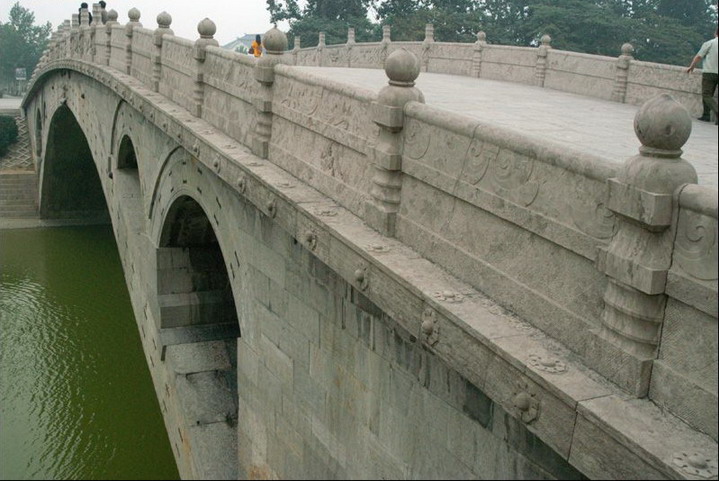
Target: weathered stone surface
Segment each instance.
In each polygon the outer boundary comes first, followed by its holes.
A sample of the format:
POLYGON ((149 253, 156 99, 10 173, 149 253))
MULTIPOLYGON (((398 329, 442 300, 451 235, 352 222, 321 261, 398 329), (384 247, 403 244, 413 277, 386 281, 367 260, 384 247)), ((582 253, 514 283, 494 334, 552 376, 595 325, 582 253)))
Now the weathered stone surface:
MULTIPOLYGON (((109 67, 89 53, 82 30, 53 44, 24 104, 31 128, 45 114, 43 136, 55 135, 54 112, 66 107, 84 133, 89 171, 97 170, 115 232, 144 346, 179 467, 186 477, 507 477, 688 477, 716 451, 716 440, 701 434, 717 415, 705 406, 716 392, 711 343, 686 357, 686 341, 717 324, 708 293, 716 292, 715 270, 704 267, 715 253, 716 206, 711 191, 678 185, 696 178, 649 174, 663 151, 677 151, 682 118, 653 116, 653 127, 641 129, 646 156, 621 169, 594 156, 521 135, 486 121, 445 112, 414 101, 423 98, 408 85, 393 85, 379 95, 279 64, 283 37, 274 32, 266 40, 274 53, 261 62, 163 34, 159 53, 153 31, 110 25, 109 67), (645 357, 615 339, 594 336, 604 324, 632 336, 636 331, 603 318, 604 300, 642 322, 667 322, 660 335, 639 340, 657 350, 645 357), (236 350, 222 341, 199 343, 188 335, 162 352, 162 328, 216 324, 234 320, 240 332, 236 350), (639 392, 651 385, 650 396, 672 412, 661 412, 648 400, 633 399, 584 364, 639 392), (387 208, 367 208, 398 201, 397 238, 392 236, 387 208), (652 311, 634 312, 642 295, 663 296, 652 311), (696 402, 674 402, 681 388, 699 393, 696 402), (611 190, 606 181, 614 176, 627 190, 611 190), (644 271, 664 273, 647 283, 644 271), (638 269, 622 272, 620 258, 638 269), (371 108, 373 100, 391 110, 371 108), (388 195, 401 184, 401 196, 388 195)), ((552 78, 551 51, 468 45, 396 45, 386 34, 382 43, 335 47, 321 45, 312 55, 300 49, 293 61, 379 65, 389 59, 390 82, 409 84, 423 67, 491 74, 491 61, 531 83, 552 78)), ((204 21, 199 40, 208 40, 215 30, 204 21)))

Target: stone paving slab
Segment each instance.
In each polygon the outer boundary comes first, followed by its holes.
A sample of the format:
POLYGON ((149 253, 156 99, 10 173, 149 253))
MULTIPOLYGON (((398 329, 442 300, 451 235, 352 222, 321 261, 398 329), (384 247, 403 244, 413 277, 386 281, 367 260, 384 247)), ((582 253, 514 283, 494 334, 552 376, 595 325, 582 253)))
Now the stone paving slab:
MULTIPOLYGON (((506 82, 422 72, 417 81, 417 87, 424 93, 427 104, 489 122, 496 125, 515 130, 531 137, 541 138, 604 158, 609 162, 622 163, 628 158, 638 153, 639 142, 634 133, 633 122, 638 107, 537 87, 506 82)), ((694 120, 690 139, 684 147, 684 158, 693 164, 699 176, 699 184, 717 187, 717 160, 719 151, 716 125, 694 120)), ((296 67, 333 80, 377 91, 388 83, 384 70, 316 67, 296 67)))

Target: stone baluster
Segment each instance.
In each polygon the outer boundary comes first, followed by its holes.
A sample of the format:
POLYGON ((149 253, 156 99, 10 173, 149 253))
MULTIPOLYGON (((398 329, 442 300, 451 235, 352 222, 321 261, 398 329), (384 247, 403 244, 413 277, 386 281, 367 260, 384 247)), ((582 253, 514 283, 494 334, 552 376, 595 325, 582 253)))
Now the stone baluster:
POLYGON ((487 44, 486 39, 486 34, 483 30, 477 33, 477 39, 474 44, 473 50, 472 65, 472 75, 477 78, 481 78, 481 72, 482 60, 483 52, 487 44))
POLYGON ((67 57, 74 57, 76 52, 78 49, 78 43, 80 28, 80 13, 76 14, 73 14, 72 19, 73 23, 73 27, 70 33, 69 40, 67 47, 67 57))
POLYGON ((89 12, 87 8, 81 8, 80 11, 80 28, 89 26, 89 12))
POLYGON ((153 67, 152 76, 152 87, 154 92, 159 92, 159 85, 161 80, 162 60, 162 53, 163 35, 174 35, 174 32, 169 28, 173 19, 168 12, 162 11, 157 17, 158 28, 154 32, 153 36, 154 52, 152 58, 153 67))
POLYGON ((697 183, 697 175, 693 166, 681 158, 683 146, 691 133, 692 123, 688 111, 668 94, 662 94, 646 102, 637 113, 634 122, 635 131, 642 145, 639 154, 629 159, 620 170, 616 178, 609 179, 607 207, 617 217, 617 230, 606 251, 598 255, 597 266, 607 277, 601 328, 593 332, 594 339, 588 343, 586 358, 592 367, 637 397, 647 396, 652 364, 657 355, 666 302, 665 288, 672 257, 676 227, 676 197, 686 183, 697 183))
POLYGON ((425 24, 425 37, 422 44, 422 65, 421 67, 422 71, 427 72, 430 58, 431 48, 435 41, 434 34, 434 28, 433 24, 425 24))
POLYGON ((216 26, 214 22, 207 17, 198 24, 197 28, 200 38, 195 41, 194 48, 195 70, 194 79, 193 102, 193 116, 202 117, 202 108, 204 100, 204 64, 206 57, 206 48, 209 46, 219 46, 218 42, 213 38, 216 31, 216 26))
POLYGON ((118 12, 112 8, 107 15, 107 21, 105 24, 105 38, 106 56, 105 60, 107 65, 109 66, 111 61, 112 47, 112 30, 113 26, 118 24, 117 17, 118 19, 118 12))
MULTIPOLYGON (((262 158, 268 158, 272 126, 272 110, 274 75, 274 66, 281 62, 282 56, 287 47, 287 38, 285 34, 275 27, 264 34, 263 45, 267 54, 257 60, 254 70, 254 79, 260 83, 259 95, 255 100, 254 104, 258 114, 252 146, 252 152, 262 158)), ((320 39, 324 41, 322 33, 320 39)))
POLYGON ((382 30, 383 34, 381 42, 382 55, 383 63, 388 58, 389 52, 389 48, 391 41, 391 25, 383 25, 382 30))
POLYGON ((541 37, 541 43, 537 51, 537 59, 535 73, 535 86, 544 87, 547 67, 547 59, 548 53, 551 48, 551 37, 546 34, 541 37))
POLYGON ((89 10, 86 8, 82 8, 80 11, 80 21, 78 51, 78 57, 84 58, 87 52, 86 52, 88 45, 87 45, 89 37, 89 30, 90 26, 89 21, 89 10))
POLYGON ((370 194, 371 198, 367 205, 365 221, 372 227, 387 236, 394 236, 396 231, 396 219, 399 209, 402 180, 402 147, 403 143, 402 132, 404 125, 404 105, 411 101, 425 102, 421 91, 414 86, 420 71, 420 61, 414 54, 405 49, 398 49, 388 56, 384 66, 389 82, 379 93, 377 99, 372 105, 372 121, 380 127, 380 133, 376 146, 373 150, 373 164, 374 170, 370 194))
POLYGON ((296 65, 298 64, 298 55, 299 51, 301 48, 301 37, 297 34, 294 38, 294 45, 292 53, 293 55, 293 64, 296 65))
POLYGON ((96 43, 98 36, 98 26, 102 24, 100 20, 101 16, 101 11, 99 3, 95 3, 91 5, 93 10, 92 14, 93 18, 92 19, 90 34, 91 52, 91 58, 93 62, 98 62, 97 55, 98 53, 96 43))
POLYGON ((132 62, 132 46, 133 32, 135 27, 142 27, 142 25, 139 21, 141 14, 137 8, 131 8, 128 13, 129 22, 125 25, 126 46, 125 48, 126 54, 126 73, 131 76, 132 62))
POLYGON ((325 43, 325 32, 319 32, 319 37, 317 49, 317 58, 318 66, 323 66, 324 62, 323 62, 325 43))
POLYGON ((621 55, 617 58, 615 80, 611 100, 622 103, 625 103, 629 69, 633 57, 634 47, 628 43, 624 43, 621 48, 621 55))
POLYGON ((354 47, 356 42, 355 37, 355 27, 349 27, 348 30, 346 48, 347 66, 351 68, 351 61, 352 51, 354 47))

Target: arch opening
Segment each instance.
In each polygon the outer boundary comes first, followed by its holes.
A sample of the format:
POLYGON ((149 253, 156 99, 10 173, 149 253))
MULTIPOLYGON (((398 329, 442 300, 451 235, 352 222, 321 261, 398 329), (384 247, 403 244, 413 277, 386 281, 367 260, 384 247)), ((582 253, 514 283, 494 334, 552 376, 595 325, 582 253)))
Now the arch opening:
POLYGON ((43 165, 40 201, 40 213, 43 218, 63 218, 90 219, 109 223, 110 218, 103 189, 87 139, 74 115, 67 106, 63 104, 55 113, 50 122, 43 165))
POLYGON ((122 139, 118 151, 117 169, 132 169, 137 170, 138 168, 137 158, 133 143, 129 136, 125 135, 122 139))
MULTIPOLYGON (((188 196, 181 196, 172 204, 164 221, 157 253, 157 285, 160 314, 159 338, 161 346, 161 359, 167 363, 170 372, 191 373, 176 376, 175 389, 181 405, 194 405, 192 412, 186 412, 184 418, 196 420, 186 428, 187 436, 184 440, 171 437, 177 453, 182 453, 182 444, 192 445, 192 451, 208 453, 209 459, 233 459, 237 454, 238 383, 237 378, 237 338, 241 336, 231 283, 219 242, 207 215, 198 202, 188 196)), ((194 458, 197 472, 204 473, 212 472, 215 479, 238 479, 236 463, 228 463, 224 468, 227 472, 217 473, 214 466, 204 466, 204 459, 194 458)))

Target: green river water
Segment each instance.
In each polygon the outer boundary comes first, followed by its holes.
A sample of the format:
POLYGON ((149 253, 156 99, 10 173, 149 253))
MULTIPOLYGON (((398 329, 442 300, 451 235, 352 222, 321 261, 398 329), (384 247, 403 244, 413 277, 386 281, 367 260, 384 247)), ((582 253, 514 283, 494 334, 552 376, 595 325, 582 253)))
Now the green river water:
POLYGON ((178 475, 134 319, 113 234, 109 226, 41 229, 0 230, 0 479, 177 479, 178 475))

